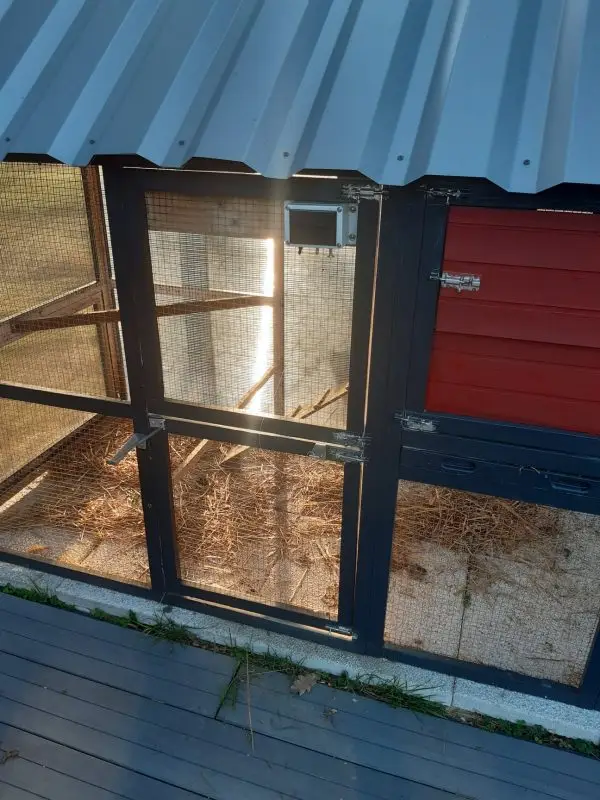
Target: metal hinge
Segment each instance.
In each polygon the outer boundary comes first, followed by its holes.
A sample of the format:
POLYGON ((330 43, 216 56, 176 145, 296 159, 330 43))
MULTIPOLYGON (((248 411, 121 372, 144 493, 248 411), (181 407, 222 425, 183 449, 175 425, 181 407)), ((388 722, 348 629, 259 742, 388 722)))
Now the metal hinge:
POLYGON ((309 454, 311 457, 324 460, 331 460, 343 463, 366 463, 367 459, 365 451, 370 438, 344 432, 334 433, 334 438, 340 442, 340 446, 323 443, 316 443, 309 454))
POLYGON ((428 419, 413 415, 409 415, 405 413, 399 413, 395 415, 395 419, 401 423, 403 429, 416 432, 434 433, 438 426, 434 420, 428 419))
POLYGON ((480 276, 469 274, 457 274, 442 272, 441 274, 434 272, 429 276, 431 280, 439 281, 443 288, 454 288, 457 292, 468 291, 479 291, 481 284, 481 280, 480 276))
POLYGON ((362 185, 358 184, 344 184, 342 187, 342 197, 348 201, 357 203, 361 200, 372 200, 383 199, 387 197, 387 192, 382 185, 366 184, 362 185))
POLYGON ((132 434, 113 456, 107 459, 107 463, 113 466, 118 465, 126 457, 129 452, 135 448, 146 449, 146 442, 160 431, 165 429, 165 418, 155 415, 149 415, 148 420, 149 426, 152 430, 147 434, 136 433, 132 434))
POLYGON ((330 632, 336 634, 350 637, 354 640, 358 638, 358 634, 350 627, 336 624, 331 624, 326 626, 326 630, 330 632))
POLYGON ((421 188, 425 190, 426 195, 429 197, 441 197, 446 198, 447 204, 449 204, 451 198, 457 199, 461 197, 464 193, 457 189, 452 189, 448 187, 443 187, 435 188, 424 185, 421 188))

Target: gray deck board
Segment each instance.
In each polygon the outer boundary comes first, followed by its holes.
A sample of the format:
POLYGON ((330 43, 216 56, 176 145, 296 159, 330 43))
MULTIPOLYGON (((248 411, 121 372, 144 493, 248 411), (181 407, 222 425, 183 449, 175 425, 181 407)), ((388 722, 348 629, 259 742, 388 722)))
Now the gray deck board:
POLYGON ((42 622, 46 625, 65 630, 71 633, 79 633, 105 642, 123 646, 139 652, 166 658, 170 664, 183 664, 230 677, 234 660, 228 656, 194 647, 186 647, 167 641, 160 640, 134 630, 103 622, 81 614, 74 613, 62 614, 52 607, 33 602, 25 602, 20 599, 0 592, 0 611, 16 614, 19 618, 42 622))
MULTIPOLYGON (((165 729, 210 742, 223 748, 247 755, 251 753, 270 764, 318 778, 355 790, 364 785, 374 797, 390 800, 397 798, 403 783, 393 776, 382 776, 375 771, 301 748, 256 733, 253 738, 254 750, 251 749, 247 731, 240 727, 227 725, 159 702, 149 701, 142 703, 133 695, 6 654, 0 652, 0 675, 11 676, 65 696, 85 700, 102 708, 123 713, 165 729)), ((448 797, 430 792, 421 792, 424 798, 448 797)), ((416 798, 420 797, 415 786, 406 784, 416 798)), ((319 786, 313 785, 313 791, 318 794, 319 786)))
MULTIPOLYGON (((50 740, 36 736, 25 731, 0 723, 0 739, 3 749, 17 751, 19 760, 31 763, 60 773, 101 788, 128 800, 138 800, 142 797, 146 800, 164 800, 165 792, 165 784, 110 762, 104 761, 50 740)), ((198 800, 199 795, 169 786, 169 800, 198 800)), ((1 773, 3 778, 5 774, 3 769, 1 773)), ((0 789, 0 798, 4 797, 0 789)))
MULTIPOLYGON (((450 738, 438 738, 413 730, 407 731, 378 720, 355 714, 350 706, 344 709, 308 701, 289 693, 289 680, 280 675, 269 674, 255 677, 251 681, 250 697, 253 727, 264 734, 283 738, 293 744, 308 747, 391 774, 403 775, 412 779, 467 795, 475 790, 485 796, 512 799, 517 786, 523 797, 549 797, 571 800, 575 799, 596 800, 600 781, 600 765, 591 762, 596 769, 596 781, 583 780, 554 769, 551 750, 545 767, 528 764, 457 743, 450 738), (287 684, 288 690, 285 694, 279 690, 287 684)), ((235 707, 223 707, 219 718, 241 725, 247 725, 247 701, 246 686, 242 684, 235 707)), ((411 712, 399 712, 408 718, 411 712)))
POLYGON ((291 798, 302 800, 519 800, 590 800, 600 797, 600 764, 592 760, 491 734, 449 721, 401 710, 319 685, 302 698, 290 694, 290 679, 276 673, 253 677, 248 698, 243 682, 234 705, 221 704, 236 662, 218 653, 156 641, 142 633, 0 594, 0 749, 18 751, 18 756, 0 764, 0 800, 117 800, 194 800, 269 800, 291 798))
MULTIPOLYGON (((445 742, 449 741, 516 761, 551 769, 557 772, 588 780, 595 784, 600 784, 600 762, 586 758, 573 758, 572 754, 514 738, 485 731, 447 719, 400 709, 345 691, 341 691, 319 684, 314 687, 310 693, 303 696, 304 701, 319 708, 334 708, 338 712, 347 712, 359 718, 380 722, 404 732, 427 735, 445 742)), ((290 698, 290 680, 286 675, 270 673, 268 677, 268 686, 271 691, 281 694, 286 698, 290 698)), ((261 685, 266 680, 257 676, 253 682, 261 685)), ((362 720, 358 721, 362 729, 362 720)))

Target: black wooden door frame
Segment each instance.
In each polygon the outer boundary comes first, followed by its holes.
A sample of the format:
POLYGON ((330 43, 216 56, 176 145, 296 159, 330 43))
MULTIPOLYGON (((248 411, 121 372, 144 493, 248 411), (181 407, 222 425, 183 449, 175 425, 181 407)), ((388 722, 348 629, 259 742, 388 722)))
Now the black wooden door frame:
POLYGON ((574 210, 600 212, 600 193, 595 189, 565 186, 535 196, 510 194, 484 181, 438 179, 403 188, 389 188, 387 199, 383 201, 374 315, 372 360, 367 409, 367 433, 372 440, 370 461, 364 468, 356 595, 356 626, 364 636, 364 652, 460 677, 586 707, 600 707, 600 636, 597 630, 582 684, 577 688, 492 667, 465 662, 416 650, 385 645, 384 632, 398 479, 413 480, 600 514, 600 491, 585 496, 549 490, 545 475, 576 479, 584 475, 591 485, 600 475, 600 437, 428 413, 423 410, 439 285, 429 275, 441 273, 448 210, 451 204, 502 208, 574 210), (405 416, 434 423, 434 432, 409 431, 402 425, 405 416), (477 476, 447 468, 462 460, 477 464, 477 476))
MULTIPOLYGON (((308 456, 316 443, 339 444, 338 431, 313 424, 174 401, 164 398, 158 325, 154 309, 154 291, 145 199, 146 192, 163 192, 202 197, 234 197, 321 202, 342 202, 342 181, 301 178, 278 182, 253 175, 228 175, 111 167, 103 169, 117 289, 122 310, 123 330, 135 432, 149 433, 149 415, 158 415, 165 419, 165 430, 153 436, 138 454, 153 592, 169 603, 180 603, 192 598, 198 607, 241 621, 253 622, 246 615, 259 615, 281 629, 279 622, 295 624, 300 635, 329 634, 337 645, 358 650, 360 643, 352 631, 361 471, 360 464, 344 464, 342 537, 337 621, 327 620, 297 609, 273 607, 256 601, 246 600, 184 584, 178 576, 168 443, 169 433, 229 442, 308 456)), ((359 206, 348 402, 348 431, 361 436, 363 432, 374 270, 379 216, 378 203, 365 203, 359 206)))

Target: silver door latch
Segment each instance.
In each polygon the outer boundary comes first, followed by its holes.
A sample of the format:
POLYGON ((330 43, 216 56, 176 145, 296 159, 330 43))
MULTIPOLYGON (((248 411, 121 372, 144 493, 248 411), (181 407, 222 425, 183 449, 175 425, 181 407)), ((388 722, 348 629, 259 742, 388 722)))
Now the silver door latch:
POLYGON ((481 284, 481 280, 480 276, 469 274, 457 274, 442 272, 441 275, 437 273, 432 273, 429 280, 435 280, 439 282, 443 288, 454 288, 457 292, 468 291, 479 291, 481 284))

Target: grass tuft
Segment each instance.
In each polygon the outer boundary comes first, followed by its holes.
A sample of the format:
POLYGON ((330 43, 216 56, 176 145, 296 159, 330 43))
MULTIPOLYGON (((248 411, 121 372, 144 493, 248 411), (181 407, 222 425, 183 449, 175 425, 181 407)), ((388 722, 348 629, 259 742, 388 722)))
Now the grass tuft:
POLYGON ((33 581, 30 587, 15 587, 9 583, 0 587, 1 592, 15 597, 65 610, 76 611, 76 606, 65 602, 60 599, 46 587, 41 586, 33 581))

